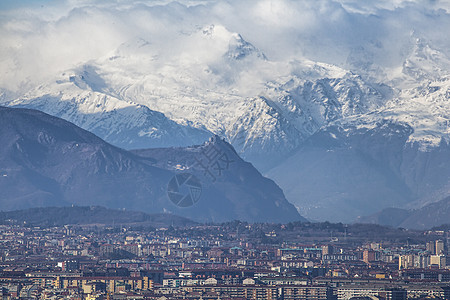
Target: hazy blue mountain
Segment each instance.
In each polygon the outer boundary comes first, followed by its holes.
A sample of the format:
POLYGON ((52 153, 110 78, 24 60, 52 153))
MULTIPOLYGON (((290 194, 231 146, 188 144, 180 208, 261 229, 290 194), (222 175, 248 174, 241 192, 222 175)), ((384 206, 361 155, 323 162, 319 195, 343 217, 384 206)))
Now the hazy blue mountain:
MULTIPOLYGON (((283 222, 302 219, 296 210, 285 198, 280 188, 272 181, 263 177, 252 165, 243 161, 230 145, 217 138, 213 138, 203 145, 189 148, 165 149, 155 150, 158 155, 146 157, 120 149, 105 142, 96 136, 66 121, 35 110, 0 107, 0 141, 3 145, 0 149, 0 210, 10 210, 44 206, 99 205, 111 208, 123 208, 153 213, 168 212, 202 221, 220 221, 237 219, 251 221, 264 221, 283 222), (205 176, 203 171, 194 166, 192 170, 180 167, 186 163, 204 159, 202 149, 209 155, 211 146, 221 152, 219 158, 216 154, 214 164, 223 162, 226 153, 228 166, 216 175, 216 179, 205 176), (196 199, 192 206, 175 205, 168 196, 168 191, 173 189, 174 175, 189 173, 197 174, 198 191, 191 189, 195 186, 178 182, 179 195, 190 195, 196 199)), ((211 172, 217 172, 215 165, 210 165, 211 172)))
POLYGON ((387 208, 369 216, 362 217, 357 219, 357 222, 376 224, 415 229, 426 229, 439 226, 445 224, 450 224, 450 197, 446 197, 445 199, 425 205, 419 209, 413 209, 409 210, 396 208, 387 208))
POLYGON ((269 176, 279 182, 287 197, 295 205, 301 208, 300 213, 310 219, 351 222, 359 216, 365 216, 388 207, 407 208, 419 208, 449 195, 450 169, 450 146, 445 142, 426 150, 420 149, 420 144, 409 142, 414 130, 407 124, 379 118, 374 124, 359 122, 338 124, 324 128, 314 135, 287 160, 269 172, 269 176))
POLYGON ((171 148, 136 150, 132 152, 140 156, 148 158, 147 164, 168 170, 187 172, 197 176, 202 186, 202 195, 200 199, 204 208, 208 210, 208 215, 215 220, 222 220, 222 215, 234 214, 239 219, 246 218, 263 222, 267 221, 262 216, 261 212, 270 212, 272 220, 298 219, 294 206, 286 201, 282 190, 271 180, 262 176, 251 164, 242 160, 231 145, 227 143, 216 135, 207 142, 199 146, 180 148, 171 148), (208 164, 209 160, 217 162, 208 164), (230 200, 225 202, 223 197, 230 200))

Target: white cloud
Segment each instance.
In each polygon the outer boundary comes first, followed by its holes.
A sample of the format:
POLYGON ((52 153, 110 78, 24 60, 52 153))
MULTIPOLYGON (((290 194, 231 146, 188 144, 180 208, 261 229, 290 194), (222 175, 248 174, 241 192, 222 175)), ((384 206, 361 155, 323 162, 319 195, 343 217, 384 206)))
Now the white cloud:
POLYGON ((387 67, 402 63, 415 36, 424 38, 448 55, 450 46, 447 30, 450 26, 449 1, 397 1, 320 0, 316 1, 278 0, 181 1, 167 4, 163 1, 99 1, 89 0, 45 1, 41 0, 25 6, 0 6, 0 89, 21 90, 25 86, 32 86, 76 65, 108 55, 121 45, 135 38, 143 38, 157 47, 161 63, 177 58, 183 60, 213 60, 223 46, 218 40, 214 43, 207 43, 193 36, 187 35, 213 23, 226 32, 236 32, 260 49, 272 60, 287 60, 304 56, 312 59, 341 65, 346 63, 350 54, 362 47, 374 62, 382 67, 387 67))

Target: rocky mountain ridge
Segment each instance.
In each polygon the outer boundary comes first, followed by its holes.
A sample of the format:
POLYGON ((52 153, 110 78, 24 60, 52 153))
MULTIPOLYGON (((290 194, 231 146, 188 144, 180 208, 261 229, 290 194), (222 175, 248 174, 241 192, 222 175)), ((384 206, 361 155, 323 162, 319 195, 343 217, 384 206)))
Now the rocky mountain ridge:
POLYGON ((191 148, 159 149, 157 155, 140 155, 112 146, 94 135, 66 121, 35 110, 0 107, 0 140, 3 146, 0 150, 0 203, 2 210, 13 210, 34 207, 63 206, 89 206, 94 205, 117 209, 123 208, 151 213, 170 213, 191 218, 197 221, 219 221, 233 220, 285 222, 291 220, 304 220, 285 198, 280 188, 271 180, 263 177, 251 164, 243 161, 229 144, 216 137, 202 145, 191 148), (187 176, 197 179, 198 185, 180 181, 187 176), (177 199, 195 199, 188 205, 181 205, 177 199), (194 163, 187 168, 182 166, 184 158, 194 163), (172 157, 173 150, 180 154, 172 157))

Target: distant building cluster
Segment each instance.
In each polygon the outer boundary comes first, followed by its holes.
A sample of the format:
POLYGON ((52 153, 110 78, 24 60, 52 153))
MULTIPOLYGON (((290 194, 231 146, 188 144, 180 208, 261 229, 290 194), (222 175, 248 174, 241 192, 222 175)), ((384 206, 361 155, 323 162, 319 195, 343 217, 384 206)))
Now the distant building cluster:
POLYGON ((0 225, 0 295, 1 299, 211 299, 325 299, 450 299, 450 269, 447 265, 448 245, 448 232, 424 232, 424 242, 419 243, 390 240, 380 241, 310 237, 307 242, 295 236, 280 242, 271 242, 266 238, 276 238, 280 233, 276 230, 264 231, 256 225, 246 224, 246 232, 216 225, 200 225, 182 229, 162 228, 151 230, 118 226, 27 227, 22 225, 0 225))

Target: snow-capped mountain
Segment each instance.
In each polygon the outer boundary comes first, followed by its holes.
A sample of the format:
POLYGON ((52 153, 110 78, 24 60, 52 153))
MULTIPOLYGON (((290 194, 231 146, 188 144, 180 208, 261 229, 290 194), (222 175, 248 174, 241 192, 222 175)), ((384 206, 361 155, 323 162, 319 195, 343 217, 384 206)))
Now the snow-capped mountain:
POLYGON ((170 55, 161 51, 159 46, 140 38, 135 38, 119 47, 109 55, 63 73, 50 83, 42 85, 11 102, 7 105, 35 108, 65 119, 95 133, 109 142, 126 149, 162 146, 177 146, 199 143, 211 132, 227 138, 243 157, 247 158, 263 169, 273 166, 320 128, 332 121, 369 112, 383 105, 392 93, 387 86, 367 83, 359 76, 335 66, 304 60, 281 62, 270 61, 263 53, 236 33, 231 32, 222 26, 211 25, 177 36, 182 44, 201 44, 208 56, 195 58, 203 54, 189 49, 163 59, 160 57, 170 55))
POLYGON ((103 138, 111 143, 124 148, 138 148, 176 146, 184 146, 201 143, 211 135, 207 130, 197 129, 188 125, 182 126, 171 120, 161 113, 150 109, 146 106, 123 100, 108 92, 108 87, 92 66, 86 65, 76 70, 61 75, 57 80, 46 86, 42 86, 18 99, 9 103, 9 105, 37 109, 77 124, 103 138))
MULTIPOLYGON (((12 92, 1 83, 0 101, 5 105, 35 108, 70 121, 115 145, 128 149, 199 144, 212 133, 224 138, 232 144, 239 154, 275 179, 302 214, 313 219, 349 220, 389 207, 418 207, 450 196, 450 167, 445 157, 450 139, 450 56, 448 39, 435 29, 450 25, 450 9, 441 3, 430 3, 425 7, 418 2, 365 4, 347 0, 313 2, 288 1, 254 1, 250 4, 191 1, 158 5, 128 4, 113 9, 104 3, 106 13, 95 10, 94 6, 84 6, 68 13, 69 17, 100 15, 106 21, 113 15, 121 21, 107 23, 114 35, 114 46, 100 47, 109 50, 97 55, 76 56, 76 64, 47 76, 33 87, 21 81, 12 92), (136 18, 130 23, 128 13, 136 18)), ((4 65, 10 71, 3 77, 10 79, 15 60, 4 65)))
POLYGON ((450 195, 450 165, 448 158, 450 154, 449 116, 450 80, 444 69, 448 65, 448 60, 442 53, 418 42, 411 53, 407 58, 399 74, 387 83, 396 87, 392 99, 376 109, 366 113, 338 119, 321 128, 288 159, 267 173, 280 184, 290 201, 302 208, 305 215, 314 219, 343 220, 348 221, 388 207, 418 208, 442 199, 450 195))

